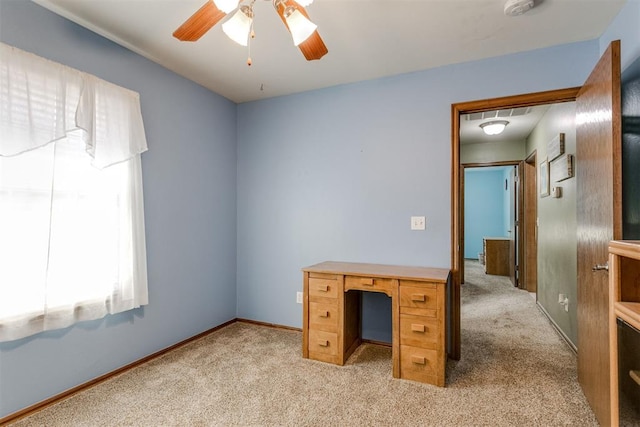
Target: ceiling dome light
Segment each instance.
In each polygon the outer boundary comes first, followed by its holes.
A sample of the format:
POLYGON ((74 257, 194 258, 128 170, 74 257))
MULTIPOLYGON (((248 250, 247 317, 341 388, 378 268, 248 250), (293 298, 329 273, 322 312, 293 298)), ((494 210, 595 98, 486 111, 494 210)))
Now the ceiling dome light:
POLYGON ((489 121, 479 125, 482 129, 486 135, 497 135, 503 132, 505 128, 509 123, 508 121, 489 121))
POLYGON ((295 47, 303 42, 311 36, 318 27, 308 19, 298 10, 291 7, 286 10, 284 15, 286 20, 287 25, 291 33, 295 47))

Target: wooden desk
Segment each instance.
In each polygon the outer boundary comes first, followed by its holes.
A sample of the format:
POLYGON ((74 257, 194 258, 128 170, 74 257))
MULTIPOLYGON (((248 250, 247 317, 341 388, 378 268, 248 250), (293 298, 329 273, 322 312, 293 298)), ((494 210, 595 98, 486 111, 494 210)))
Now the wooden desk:
POLYGON ((485 237, 483 240, 485 259, 485 273, 495 275, 510 276, 510 239, 501 237, 485 237))
POLYGON ((413 380, 440 386, 445 386, 446 348, 446 289, 449 277, 449 269, 392 266, 387 265, 335 262, 330 261, 303 268, 304 288, 303 311, 303 357, 340 365, 344 365, 348 358, 361 343, 360 291, 381 292, 392 298, 392 343, 393 377, 413 380))

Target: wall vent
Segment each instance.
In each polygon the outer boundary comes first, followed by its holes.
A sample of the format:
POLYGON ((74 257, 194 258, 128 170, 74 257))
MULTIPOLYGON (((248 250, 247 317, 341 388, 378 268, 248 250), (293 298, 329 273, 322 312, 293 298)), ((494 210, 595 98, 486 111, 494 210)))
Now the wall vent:
POLYGON ((484 120, 491 119, 512 117, 523 116, 530 113, 532 111, 532 107, 521 107, 517 108, 489 111, 469 114, 465 115, 465 120, 468 121, 484 120))

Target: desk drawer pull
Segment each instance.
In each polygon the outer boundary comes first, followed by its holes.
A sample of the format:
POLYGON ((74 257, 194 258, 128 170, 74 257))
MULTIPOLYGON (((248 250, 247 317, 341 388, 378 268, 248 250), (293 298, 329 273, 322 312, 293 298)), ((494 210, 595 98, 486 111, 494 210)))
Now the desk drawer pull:
POLYGON ((414 364, 422 365, 426 365, 426 358, 424 357, 416 356, 412 356, 411 358, 411 362, 414 364))
POLYGON ((329 342, 330 341, 321 339, 317 342, 319 346, 323 347, 327 347, 329 346, 329 342))
POLYGON ((411 331, 414 332, 420 332, 424 333, 426 329, 425 325, 421 324, 411 324, 411 331))
POLYGON ((328 292, 329 290, 329 285, 323 284, 325 285, 319 285, 317 288, 318 291, 323 292, 328 292))
POLYGON ((324 311, 320 311, 319 316, 320 317, 324 318, 328 318, 329 316, 329 311, 325 310, 324 311))
POLYGON ((362 285, 369 286, 373 286, 374 284, 374 279, 370 278, 363 278, 359 280, 362 285))
POLYGON ((426 300, 426 295, 424 294, 412 294, 411 297, 411 301, 416 302, 425 302, 426 300))

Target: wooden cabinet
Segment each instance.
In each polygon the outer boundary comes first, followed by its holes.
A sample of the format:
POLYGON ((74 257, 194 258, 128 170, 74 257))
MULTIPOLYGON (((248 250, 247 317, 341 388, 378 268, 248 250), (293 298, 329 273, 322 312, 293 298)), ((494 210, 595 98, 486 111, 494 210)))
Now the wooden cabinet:
POLYGON ((640 340, 640 316, 640 241, 611 241, 609 247, 609 284, 610 316, 609 321, 610 335, 611 419, 611 426, 623 425, 619 411, 621 398, 620 389, 623 391, 624 397, 633 396, 636 414, 640 409, 640 404, 637 400, 640 395, 640 353, 637 349, 640 345, 628 345, 620 343, 618 319, 625 323, 629 331, 634 330, 638 333, 632 339, 637 344, 640 340), (625 353, 619 354, 620 347, 625 353))
POLYGON ((303 357, 335 364, 342 365, 361 343, 361 332, 360 300, 362 292, 381 292, 392 298, 392 343, 393 377, 445 386, 446 350, 446 293, 449 280, 449 270, 432 268, 391 266, 387 265, 332 262, 323 262, 303 269, 304 285, 303 314, 303 357))
POLYGON ((509 263, 510 257, 510 239, 508 238, 485 237, 483 240, 483 249, 485 257, 485 273, 495 275, 510 276, 510 271, 509 263))

